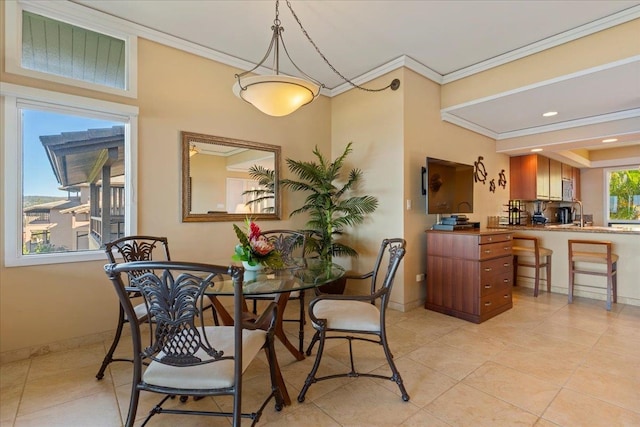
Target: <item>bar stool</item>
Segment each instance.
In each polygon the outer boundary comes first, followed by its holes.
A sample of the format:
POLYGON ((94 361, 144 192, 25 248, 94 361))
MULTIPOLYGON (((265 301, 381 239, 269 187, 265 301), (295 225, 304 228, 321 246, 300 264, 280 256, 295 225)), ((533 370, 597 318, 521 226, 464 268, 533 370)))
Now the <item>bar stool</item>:
MULTIPOLYGON (((569 272, 569 279, 568 302, 572 304, 573 296, 575 273, 582 274, 602 276, 607 276, 607 295, 606 310, 611 311, 611 302, 617 303, 617 262, 619 258, 617 254, 612 253, 612 243, 608 241, 576 240, 568 240, 569 272), (601 270, 585 270, 584 267, 577 268, 575 263, 585 263, 606 264, 606 271, 601 270)), ((581 285, 580 286, 594 287, 595 286, 581 285)))
POLYGON ((513 284, 517 285, 517 271, 519 266, 533 267, 535 271, 534 278, 534 297, 538 296, 540 277, 540 268, 546 267, 546 276, 547 292, 551 292, 551 256, 553 251, 547 248, 540 247, 538 237, 514 236, 512 240, 514 245, 512 250, 514 258, 513 265, 513 284), (521 260, 520 257, 534 258, 533 262, 525 261, 521 260))

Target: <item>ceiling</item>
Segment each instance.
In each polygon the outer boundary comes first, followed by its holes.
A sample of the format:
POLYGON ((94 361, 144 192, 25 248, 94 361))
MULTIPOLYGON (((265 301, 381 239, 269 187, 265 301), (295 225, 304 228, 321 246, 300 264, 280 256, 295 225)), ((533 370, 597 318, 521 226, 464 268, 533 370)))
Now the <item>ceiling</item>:
MULTIPOLYGON (((640 1, 485 1, 481 0, 467 1, 353 1, 307 0, 290 2, 294 11, 319 49, 342 75, 360 84, 400 66, 410 64, 432 80, 446 83, 556 45, 562 42, 640 17, 640 1)), ((546 155, 580 167, 612 166, 640 162, 640 54, 628 59, 519 89, 443 110, 443 119, 496 139, 498 151, 511 155, 523 154, 538 146, 543 147, 546 155), (561 113, 551 119, 543 119, 540 114, 551 107, 561 113), (618 137, 612 145, 603 146, 602 138, 618 137)), ((275 1, 249 1, 169 0, 157 1, 73 0, 78 3, 154 30, 213 50, 229 58, 228 62, 249 69, 263 57, 268 47, 275 10, 275 1)), ((350 88, 325 63, 305 38, 284 0, 279 6, 279 17, 285 30, 283 36, 287 49, 299 68, 327 86, 329 97, 350 88)), ((300 74, 281 55, 281 71, 294 75, 300 74)))

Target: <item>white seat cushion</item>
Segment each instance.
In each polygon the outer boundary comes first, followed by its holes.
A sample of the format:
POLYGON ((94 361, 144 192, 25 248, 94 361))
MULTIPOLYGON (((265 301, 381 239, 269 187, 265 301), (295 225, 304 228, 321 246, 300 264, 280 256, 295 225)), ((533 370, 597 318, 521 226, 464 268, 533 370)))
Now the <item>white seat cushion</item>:
MULTIPOLYGON (((314 305, 313 310, 314 315, 320 319, 327 319, 327 328, 356 331, 380 332, 380 313, 377 307, 367 302, 343 300, 322 300, 314 305)), ((318 324, 313 324, 314 328, 318 329, 318 324)))
MULTIPOLYGON (((149 384, 165 387, 191 389, 212 389, 232 387, 235 383, 234 374, 234 360, 224 360, 191 367, 175 367, 152 361, 143 374, 143 381, 149 384)), ((234 326, 209 326, 204 329, 210 344, 218 351, 224 351, 225 356, 234 356, 234 326)), ((242 370, 243 373, 265 343, 267 331, 259 330, 243 330, 243 351, 242 370)), ((211 359, 201 349, 197 354, 202 360, 211 359)))
POLYGON ((134 305, 134 310, 137 318, 140 320, 144 319, 148 316, 148 312, 145 304, 143 303, 142 303, 135 306, 134 305))

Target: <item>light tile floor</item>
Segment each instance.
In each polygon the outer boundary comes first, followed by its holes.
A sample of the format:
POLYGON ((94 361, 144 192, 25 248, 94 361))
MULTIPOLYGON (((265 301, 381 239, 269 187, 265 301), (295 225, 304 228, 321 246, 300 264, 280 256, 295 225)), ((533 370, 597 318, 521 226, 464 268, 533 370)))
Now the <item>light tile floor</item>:
MULTIPOLYGON (((313 362, 313 356, 299 363, 281 346, 276 349, 293 403, 278 413, 269 404, 258 425, 266 426, 535 426, 539 427, 562 426, 640 426, 640 307, 617 304, 611 312, 605 311, 604 302, 578 298, 569 306, 564 295, 543 293, 536 299, 528 288, 515 288, 513 309, 479 325, 418 308, 406 313, 389 311, 388 329, 392 351, 411 398, 410 402, 402 402, 396 385, 389 381, 365 378, 329 380, 312 385, 303 404, 297 403, 296 396, 313 362)), ((113 363, 101 382, 94 377, 105 351, 107 342, 6 364, 0 367, 0 426, 121 426, 128 407, 130 363, 113 363)), ((243 409, 255 407, 255 402, 268 388, 267 366, 262 357, 252 364, 245 375, 243 409)), ((356 365, 362 371, 388 372, 381 348, 373 344, 356 343, 356 365)), ((148 426, 229 426, 229 420, 221 418, 156 415, 148 426)), ((347 344, 332 342, 326 352, 320 372, 327 373, 345 369, 348 362, 347 344)), ((211 398, 185 404, 195 407, 230 409, 231 399, 211 398)), ((158 398, 144 392, 138 415, 142 418, 158 398)), ((118 352, 124 355, 130 350, 125 339, 118 352)), ((289 307, 295 313, 297 301, 289 307)), ((295 326, 290 324, 293 342, 295 326)), ((173 405, 185 405, 176 400, 173 405)))

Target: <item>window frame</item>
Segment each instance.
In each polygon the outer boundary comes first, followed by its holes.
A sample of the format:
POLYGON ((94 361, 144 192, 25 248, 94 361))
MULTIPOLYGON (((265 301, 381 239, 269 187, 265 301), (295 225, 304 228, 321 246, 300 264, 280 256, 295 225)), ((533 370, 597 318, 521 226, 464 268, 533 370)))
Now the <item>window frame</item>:
POLYGON ((5 60, 5 72, 34 78, 131 98, 137 98, 137 36, 132 32, 116 18, 110 16, 70 2, 36 2, 27 0, 5 1, 5 32, 4 36, 5 60), (103 85, 22 67, 22 10, 40 15, 112 37, 124 40, 125 44, 125 89, 103 85))
POLYGON ((26 106, 66 113, 86 115, 122 121, 125 128, 125 196, 126 209, 125 218, 125 234, 135 234, 137 227, 137 171, 135 167, 137 159, 138 107, 6 83, 0 83, 0 92, 4 109, 0 123, 3 129, 2 136, 2 145, 4 192, 4 264, 8 267, 63 263, 85 261, 104 260, 104 253, 100 250, 89 250, 69 252, 22 255, 22 181, 23 169, 20 109, 26 106))
POLYGON ((624 171, 636 168, 640 168, 640 165, 628 165, 626 166, 611 167, 603 169, 604 192, 604 212, 603 219, 604 217, 604 222, 607 226, 611 226, 614 224, 625 224, 640 225, 640 220, 627 220, 611 219, 609 215, 610 213, 610 205, 611 197, 609 192, 610 184, 610 176, 612 172, 620 171, 624 171))

